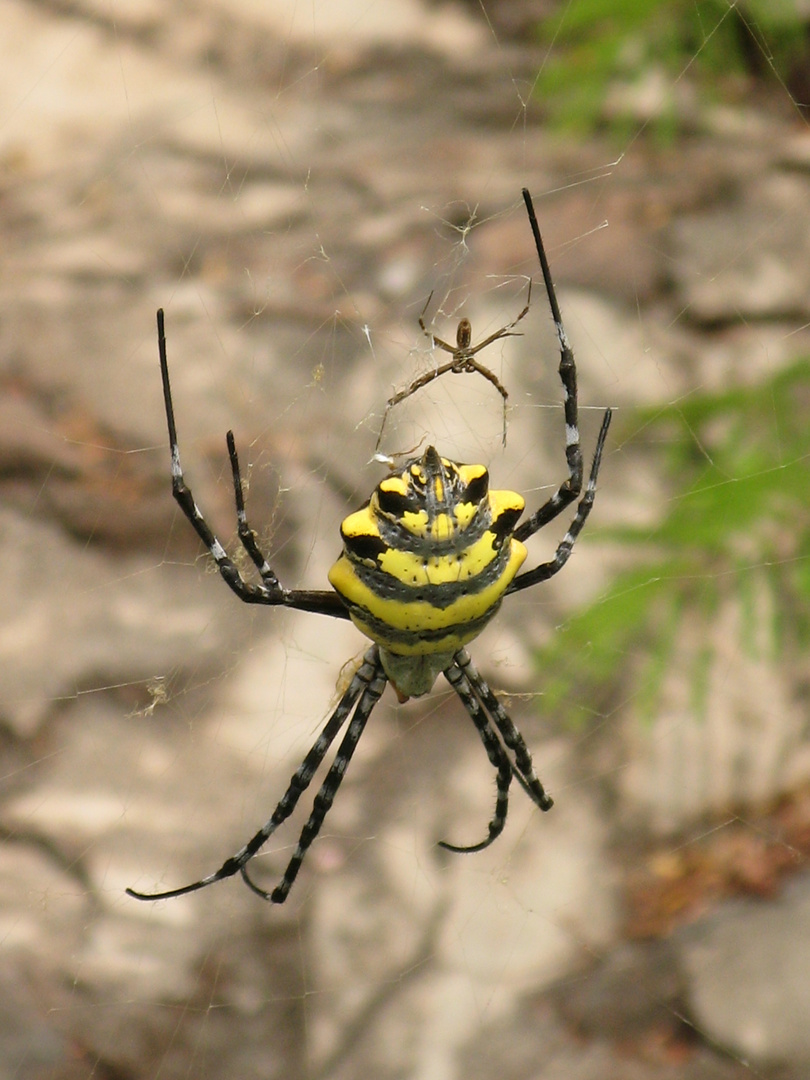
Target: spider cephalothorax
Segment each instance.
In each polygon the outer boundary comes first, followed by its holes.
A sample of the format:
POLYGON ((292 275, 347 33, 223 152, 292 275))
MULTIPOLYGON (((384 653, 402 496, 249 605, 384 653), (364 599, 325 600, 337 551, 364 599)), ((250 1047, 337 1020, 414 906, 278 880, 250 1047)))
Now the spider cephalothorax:
MULTIPOLYGON (((328 575, 333 591, 284 589, 264 555, 246 517, 242 481, 233 434, 228 431, 227 442, 233 478, 239 540, 256 568, 259 581, 246 580, 207 523, 186 484, 181 466, 169 377, 163 311, 158 312, 158 342, 171 456, 172 488, 175 499, 215 561, 225 582, 243 602, 293 608, 351 620, 373 643, 340 700, 269 819, 242 848, 213 873, 186 886, 149 894, 127 889, 129 895, 142 900, 166 898, 192 892, 238 873, 258 896, 277 904, 284 901, 333 801, 371 712, 390 680, 400 700, 428 693, 440 672, 446 677, 474 724, 497 777, 496 803, 486 837, 477 844, 461 846, 440 842, 448 851, 473 852, 488 846, 503 830, 507 816, 509 788, 513 778, 542 811, 553 806, 536 774, 524 740, 493 691, 476 670, 464 646, 475 637, 499 609, 504 596, 548 579, 564 567, 590 512, 611 413, 605 412, 584 494, 574 355, 565 333, 531 198, 526 189, 523 194, 560 347, 559 373, 564 393, 566 477, 545 503, 519 524, 525 501, 514 491, 489 491, 489 477, 484 465, 461 465, 441 456, 432 446, 379 483, 368 502, 342 522, 343 551, 328 575), (348 726, 279 884, 269 893, 251 881, 247 865, 291 814, 347 719, 348 726), (518 574, 528 554, 524 542, 578 499, 575 515, 552 558, 518 574)), ((473 357, 486 346, 509 335, 529 311, 529 302, 515 320, 473 347, 469 321, 461 320, 455 348, 428 332, 421 317, 420 326, 437 347, 452 354, 452 360, 417 379, 389 400, 387 410, 441 374, 473 371, 487 378, 500 392, 505 406, 507 393, 496 377, 473 357)))

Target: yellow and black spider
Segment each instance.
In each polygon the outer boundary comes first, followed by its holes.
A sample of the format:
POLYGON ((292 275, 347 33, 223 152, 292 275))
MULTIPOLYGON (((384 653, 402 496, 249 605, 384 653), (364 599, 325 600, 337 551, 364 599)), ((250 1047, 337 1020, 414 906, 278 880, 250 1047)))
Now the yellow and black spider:
MULTIPOLYGON (((374 706, 390 681, 400 701, 427 694, 443 672, 473 721, 497 776, 496 805, 485 840, 466 847, 442 842, 441 846, 453 852, 475 852, 487 847, 503 830, 507 816, 509 787, 513 776, 538 808, 547 811, 553 804, 536 775, 525 741, 490 688, 475 668, 465 648, 497 612, 504 596, 550 578, 564 566, 593 506, 600 462, 611 418, 609 408, 604 415, 588 480, 572 522, 551 560, 518 574, 527 554, 524 542, 581 496, 583 479, 574 356, 565 332, 531 198, 524 188, 523 193, 560 346, 568 476, 550 498, 520 525, 525 500, 515 492, 490 490, 488 471, 483 465, 460 464, 444 458, 432 447, 380 482, 365 505, 342 522, 343 551, 327 576, 334 591, 284 589, 261 551, 246 516, 240 470, 232 432, 226 433, 234 486, 239 539, 257 569, 260 583, 246 581, 206 522, 183 478, 168 373, 163 311, 157 313, 160 360, 170 445, 173 496, 216 562, 224 580, 243 602, 288 607, 351 620, 373 642, 347 689, 272 814, 250 841, 213 873, 191 884, 150 895, 127 888, 127 894, 142 901, 181 896, 239 873, 254 892, 272 903, 284 902, 331 805, 374 706), (281 880, 271 893, 257 886, 249 877, 246 866, 293 810, 348 717, 352 717, 281 880)), ((480 347, 470 347, 468 322, 458 341, 470 358, 480 347)))

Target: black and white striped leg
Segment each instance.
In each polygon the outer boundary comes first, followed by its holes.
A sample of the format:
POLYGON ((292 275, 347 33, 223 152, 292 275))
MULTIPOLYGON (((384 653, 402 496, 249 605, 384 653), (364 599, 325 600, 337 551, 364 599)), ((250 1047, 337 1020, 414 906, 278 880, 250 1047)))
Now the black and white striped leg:
POLYGON ((507 748, 511 750, 515 756, 513 769, 515 777, 534 803, 543 811, 549 811, 553 805, 553 800, 546 792, 535 771, 530 753, 522 736, 493 691, 477 670, 466 650, 462 648, 455 656, 455 662, 465 673, 474 691, 492 718, 507 748))
POLYGON ((596 486, 601 459, 611 419, 612 413, 609 408, 605 413, 600 430, 590 474, 585 493, 579 503, 576 514, 565 536, 558 546, 553 559, 517 576, 506 590, 509 594, 548 579, 560 571, 569 558, 574 545, 587 520, 595 500, 596 486))
MULTIPOLYGON (((370 714, 383 692, 387 681, 381 665, 377 659, 376 666, 367 677, 367 683, 334 760, 314 801, 313 810, 302 831, 292 857, 279 884, 270 892, 263 890, 252 881, 247 871, 247 865, 242 865, 241 874, 246 884, 258 895, 269 902, 280 904, 284 902, 297 876, 307 851, 319 832, 325 818, 331 807, 349 764, 362 735, 370 714)), ((367 662, 371 654, 378 654, 375 645, 366 655, 367 662)))
POLYGON ((582 488, 583 474, 583 462, 578 424, 577 376, 574 355, 565 330, 549 266, 530 193, 524 188, 522 192, 535 242, 560 348, 559 375, 563 386, 566 441, 566 457, 569 475, 552 496, 530 517, 515 530, 515 537, 522 541, 533 534, 558 515, 577 498, 582 488))
POLYGON ((141 893, 127 887, 127 895, 140 900, 157 900, 180 896, 206 887, 242 871, 251 888, 266 899, 279 903, 285 899, 307 847, 315 836, 332 801, 371 710, 383 692, 386 682, 377 646, 372 646, 365 655, 364 660, 318 738, 293 776, 289 786, 270 818, 245 846, 229 859, 215 872, 189 885, 158 893, 141 893), (244 867, 258 852, 280 825, 290 816, 304 791, 308 788, 319 765, 357 702, 357 711, 333 764, 315 801, 316 807, 304 831, 311 828, 314 819, 317 823, 304 844, 304 833, 278 890, 271 895, 257 888, 244 874, 244 867), (280 899, 275 898, 281 889, 280 899))
POLYGON ((474 692, 466 673, 457 662, 458 653, 452 664, 445 670, 444 674, 457 694, 476 727, 491 763, 497 769, 496 788, 496 801, 494 813, 489 825, 487 838, 477 844, 469 846, 460 846, 442 841, 438 842, 440 847, 455 853, 474 853, 482 850, 491 844, 503 830, 508 812, 508 796, 512 775, 512 767, 500 742, 474 692))
POLYGON ((331 591, 291 590, 283 588, 259 551, 252 531, 247 524, 242 498, 241 481, 232 433, 227 436, 235 487, 238 482, 237 509, 240 539, 261 572, 262 584, 254 584, 245 580, 204 518, 193 497, 191 489, 186 485, 181 464, 169 377, 163 309, 157 311, 158 344, 171 457, 172 493, 180 508, 212 555, 225 582, 243 602, 284 606, 348 619, 348 613, 336 593, 331 591))
POLYGON ((245 506, 243 484, 233 432, 229 430, 226 435, 226 441, 231 467, 237 518, 237 526, 239 539, 259 572, 263 582, 271 592, 277 592, 282 588, 277 576, 270 566, 266 558, 260 549, 257 536, 248 521, 245 506))

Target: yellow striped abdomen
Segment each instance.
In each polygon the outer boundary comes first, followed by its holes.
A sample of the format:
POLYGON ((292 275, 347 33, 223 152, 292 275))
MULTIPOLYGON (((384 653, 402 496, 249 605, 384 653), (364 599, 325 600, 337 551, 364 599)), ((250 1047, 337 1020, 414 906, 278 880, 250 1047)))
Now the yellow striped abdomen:
POLYGON ((499 608, 503 595, 527 556, 525 546, 511 535, 525 504, 521 496, 511 491, 489 491, 487 470, 481 465, 461 465, 443 458, 430 446, 422 457, 410 461, 402 472, 382 480, 365 507, 346 518, 340 527, 345 549, 328 574, 331 584, 340 595, 357 627, 386 651, 403 657, 442 653, 452 654, 475 637, 499 608))

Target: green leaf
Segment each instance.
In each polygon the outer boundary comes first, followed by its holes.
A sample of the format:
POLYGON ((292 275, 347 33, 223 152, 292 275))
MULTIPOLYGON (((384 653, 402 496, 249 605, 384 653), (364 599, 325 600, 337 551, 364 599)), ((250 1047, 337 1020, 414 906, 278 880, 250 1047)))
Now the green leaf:
MULTIPOLYGON (((605 105, 612 88, 634 85, 651 70, 663 70, 671 86, 687 78, 704 97, 739 92, 739 75, 760 78, 774 75, 783 82, 800 62, 806 63, 807 45, 800 0, 741 0, 733 4, 725 0, 570 0, 538 25, 538 40, 547 52, 536 81, 536 93, 551 120, 562 130, 587 133, 605 124, 605 105)), ((659 137, 674 134, 677 118, 664 100, 659 114, 652 121, 652 132, 659 137)), ((609 119, 614 135, 622 130, 626 119, 614 114, 609 119)))
POLYGON ((696 395, 675 405, 637 411, 621 440, 626 449, 657 455, 671 491, 666 513, 653 528, 621 527, 601 530, 600 535, 631 551, 633 568, 620 573, 609 590, 589 607, 569 618, 538 656, 544 687, 544 709, 572 723, 582 712, 576 700, 589 700, 597 711, 620 692, 634 697, 642 716, 653 716, 684 625, 701 638, 687 671, 694 714, 704 715, 713 660, 712 633, 719 605, 733 598, 740 612, 738 648, 752 658, 801 657, 810 640, 810 361, 802 359, 759 385, 696 395))

